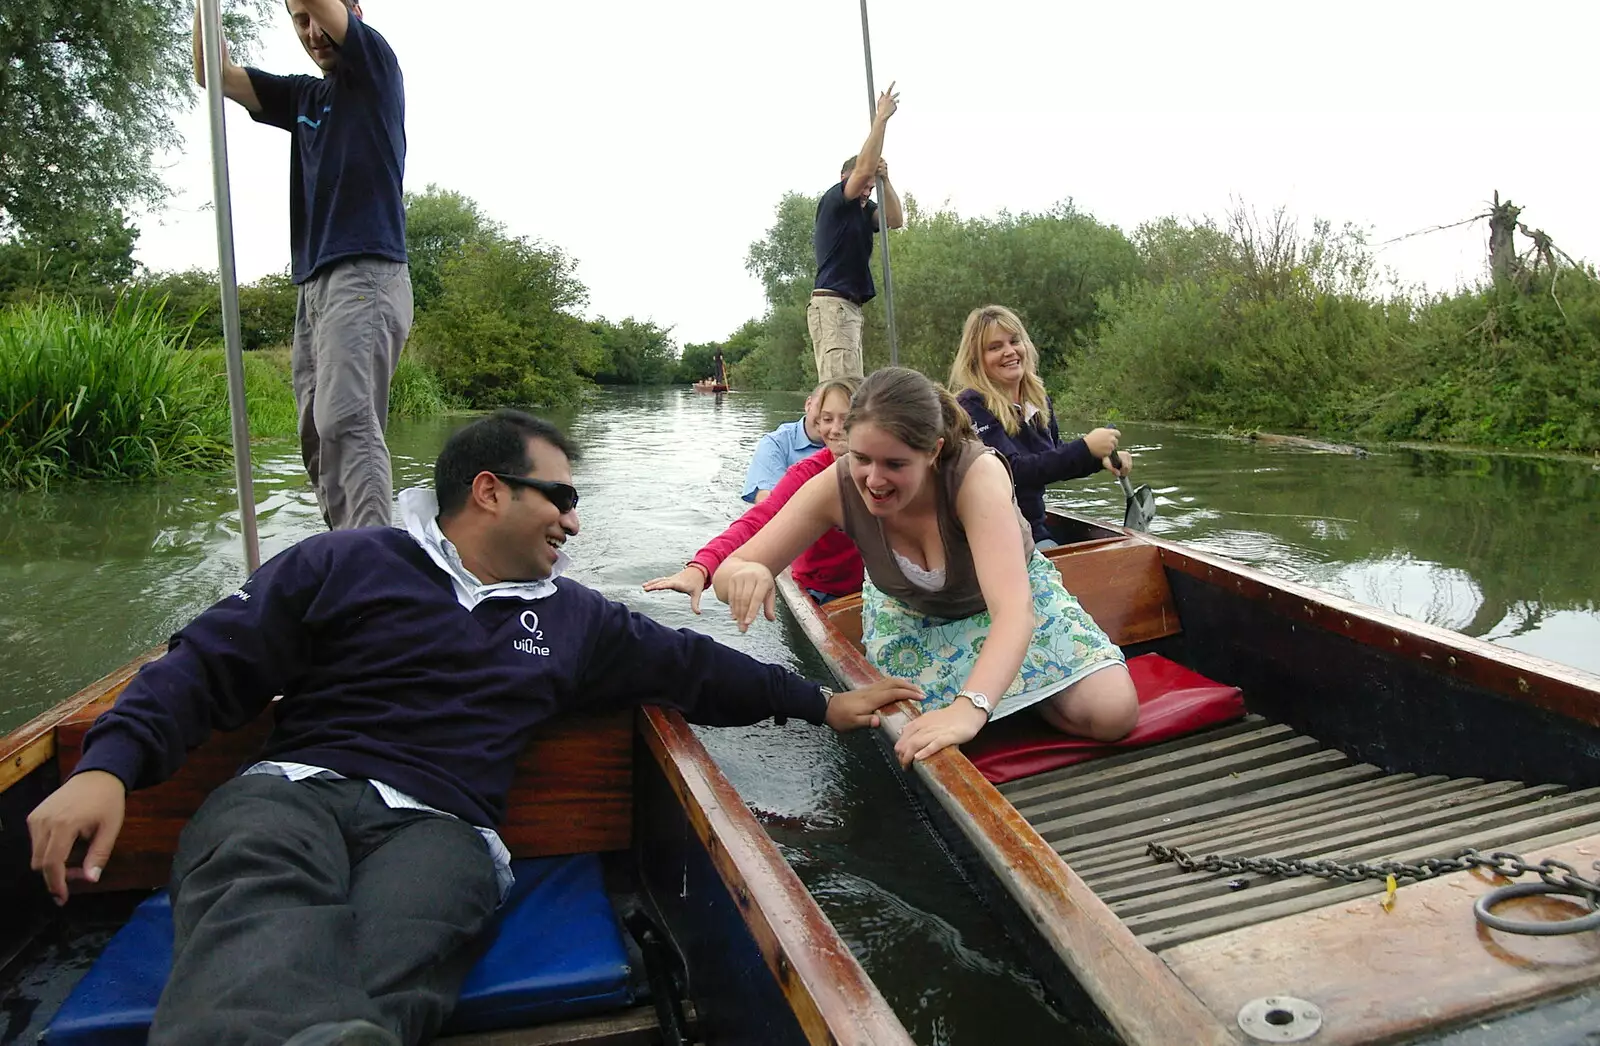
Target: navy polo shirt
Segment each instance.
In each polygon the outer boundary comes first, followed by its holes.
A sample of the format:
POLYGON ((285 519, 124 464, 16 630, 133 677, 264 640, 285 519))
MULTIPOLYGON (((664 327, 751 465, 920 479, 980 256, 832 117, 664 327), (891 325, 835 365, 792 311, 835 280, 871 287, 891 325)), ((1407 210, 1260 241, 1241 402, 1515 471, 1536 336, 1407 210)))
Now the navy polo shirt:
POLYGON ((858 200, 846 198, 844 194, 845 181, 841 180, 823 194, 817 209, 813 238, 817 269, 814 288, 834 291, 860 304, 875 297, 875 288, 870 268, 877 204, 870 200, 864 208, 858 200))
POLYGON ((291 225, 292 281, 301 284, 332 262, 364 254, 406 263, 405 216, 402 185, 406 151, 403 78, 393 51, 382 37, 352 13, 336 68, 322 77, 302 75, 279 76, 248 67, 251 84, 262 107, 253 119, 291 132, 291 225))

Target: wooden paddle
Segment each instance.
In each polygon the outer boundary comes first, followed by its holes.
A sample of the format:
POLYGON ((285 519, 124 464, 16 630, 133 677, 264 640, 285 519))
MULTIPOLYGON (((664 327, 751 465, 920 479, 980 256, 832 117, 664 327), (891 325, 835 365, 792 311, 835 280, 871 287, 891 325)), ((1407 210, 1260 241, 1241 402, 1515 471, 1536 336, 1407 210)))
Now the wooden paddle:
MULTIPOLYGON (((1118 473, 1117 477, 1126 498, 1124 521, 1124 526, 1135 531, 1146 531, 1151 520, 1155 519, 1156 511, 1154 495, 1147 483, 1135 489, 1126 474, 1118 473)), ((1113 423, 1107 422, 1106 427, 1114 430, 1118 427, 1113 423)), ((1116 450, 1110 460, 1116 461, 1116 450)))

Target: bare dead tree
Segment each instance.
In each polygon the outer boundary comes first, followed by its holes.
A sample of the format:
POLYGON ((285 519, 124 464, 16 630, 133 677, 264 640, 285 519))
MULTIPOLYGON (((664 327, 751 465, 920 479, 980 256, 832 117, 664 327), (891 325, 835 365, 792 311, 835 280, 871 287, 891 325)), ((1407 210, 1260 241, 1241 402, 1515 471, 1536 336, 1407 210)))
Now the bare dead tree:
POLYGON ((1514 235, 1522 208, 1516 206, 1508 199, 1502 203, 1496 189, 1489 217, 1490 225, 1489 249, 1491 274, 1496 287, 1502 288, 1510 286, 1521 268, 1517 258, 1514 243, 1514 235))

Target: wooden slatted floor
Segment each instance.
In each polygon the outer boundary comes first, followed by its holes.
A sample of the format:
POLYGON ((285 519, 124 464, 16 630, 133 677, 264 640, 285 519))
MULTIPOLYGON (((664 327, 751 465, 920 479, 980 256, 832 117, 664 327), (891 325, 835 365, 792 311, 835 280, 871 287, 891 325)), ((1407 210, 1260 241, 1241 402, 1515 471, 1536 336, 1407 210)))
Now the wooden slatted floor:
POLYGON ((1003 794, 1147 946, 1158 950, 1266 920, 1381 891, 1384 884, 1246 875, 1246 889, 1228 889, 1229 874, 1181 873, 1169 864, 1156 864, 1143 852, 1150 841, 1181 847, 1195 854, 1414 860, 1471 847, 1522 851, 1600 831, 1600 788, 1572 792, 1561 786, 1386 773, 1258 716, 1183 739, 1000 785, 1003 794))

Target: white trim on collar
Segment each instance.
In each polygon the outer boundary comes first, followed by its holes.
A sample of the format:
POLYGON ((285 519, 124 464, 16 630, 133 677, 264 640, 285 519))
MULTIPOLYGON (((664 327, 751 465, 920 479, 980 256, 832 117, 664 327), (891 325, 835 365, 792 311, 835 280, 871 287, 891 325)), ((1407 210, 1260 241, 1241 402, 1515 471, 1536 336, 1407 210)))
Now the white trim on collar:
POLYGON ((398 501, 405 530, 451 580, 457 601, 470 611, 479 603, 489 598, 512 597, 534 600, 546 598, 557 591, 554 580, 564 574, 572 562, 565 552, 558 550, 554 567, 549 578, 537 581, 483 584, 465 567, 455 547, 437 526, 438 504, 435 492, 429 488, 415 487, 401 491, 398 501))
POLYGON ((1040 409, 1030 401, 1025 405, 1014 403, 1011 404, 1012 408, 1022 413, 1024 423, 1029 423, 1035 417, 1041 413, 1040 409))

